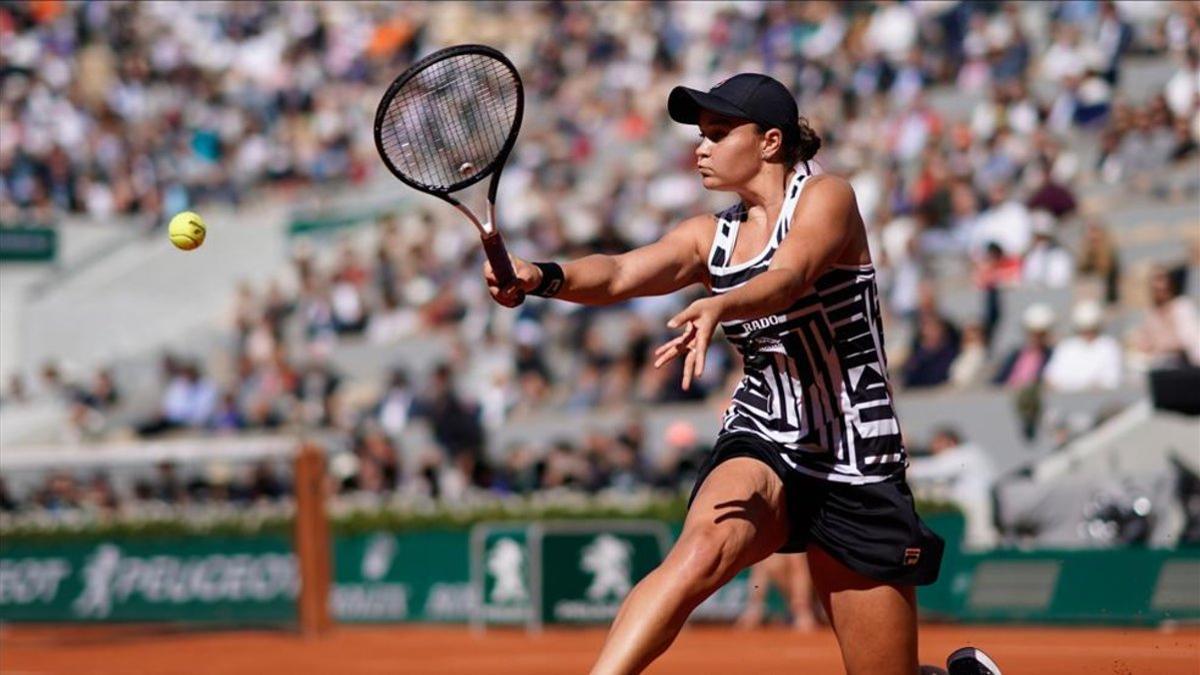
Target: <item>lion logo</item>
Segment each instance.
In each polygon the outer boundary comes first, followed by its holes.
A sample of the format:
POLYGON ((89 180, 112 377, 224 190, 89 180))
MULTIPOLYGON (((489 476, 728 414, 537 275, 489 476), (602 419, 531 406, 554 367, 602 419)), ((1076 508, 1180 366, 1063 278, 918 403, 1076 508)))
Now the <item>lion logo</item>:
POLYGON ((628 542, 608 534, 601 534, 583 550, 580 563, 581 569, 593 575, 593 580, 585 593, 591 601, 601 601, 611 596, 620 599, 631 590, 631 567, 632 545, 628 542))
POLYGON ((490 594, 490 601, 496 603, 509 603, 527 600, 529 596, 524 577, 524 570, 526 554, 524 548, 515 539, 506 537, 498 540, 490 549, 486 563, 487 569, 495 581, 490 594))

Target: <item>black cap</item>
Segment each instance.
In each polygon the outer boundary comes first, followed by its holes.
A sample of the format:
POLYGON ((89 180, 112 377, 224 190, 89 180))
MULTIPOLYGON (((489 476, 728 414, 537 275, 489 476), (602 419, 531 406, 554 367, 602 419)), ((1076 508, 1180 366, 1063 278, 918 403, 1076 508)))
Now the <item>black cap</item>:
POLYGON ((743 73, 731 77, 719 83, 707 92, 678 86, 671 91, 668 101, 668 111, 672 119, 683 124, 697 124, 701 109, 728 116, 742 118, 773 128, 778 128, 789 136, 795 132, 799 123, 799 113, 795 99, 782 83, 766 75, 754 73, 743 73))

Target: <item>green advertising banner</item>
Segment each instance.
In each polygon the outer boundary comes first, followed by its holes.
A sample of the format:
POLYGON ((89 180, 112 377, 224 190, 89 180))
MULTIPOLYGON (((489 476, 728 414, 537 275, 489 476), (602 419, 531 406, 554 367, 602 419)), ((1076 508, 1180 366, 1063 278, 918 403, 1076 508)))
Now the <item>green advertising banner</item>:
POLYGON ((0 262, 52 262, 56 257, 58 240, 56 230, 47 227, 33 226, 0 226, 0 262))
MULTIPOLYGON (((672 538, 667 526, 655 521, 569 521, 478 525, 470 533, 455 528, 334 536, 331 612, 341 622, 386 622, 525 623, 535 629, 543 623, 609 622, 628 590, 663 559, 672 538)), ((0 542, 0 621, 174 621, 242 624, 295 622, 299 579, 290 539, 283 533, 235 536, 147 536, 50 540, 3 538, 0 542)), ((1138 624, 1200 620, 1200 548, 1161 550, 1134 548, 1107 550, 961 552, 956 544, 962 528, 961 516, 926 519, 949 542, 939 582, 917 591, 922 614, 956 620, 1138 624)), ((742 573, 697 609, 695 619, 724 621, 738 617, 748 596, 747 573, 742 573)), ((786 612, 781 600, 774 598, 771 613, 786 612)))
POLYGON ((488 623, 532 623, 535 617, 531 590, 530 539, 527 525, 503 524, 485 524, 474 529, 471 536, 472 544, 471 578, 479 593, 474 599, 478 610, 472 617, 472 623, 478 626, 488 623))
POLYGON ((6 543, 0 547, 0 619, 15 621, 185 621, 244 623, 289 620, 296 616, 295 603, 299 583, 294 557, 287 537, 263 536, 248 538, 163 538, 121 541, 82 541, 58 543, 6 543))
POLYGON ((334 541, 334 565, 331 610, 336 620, 348 622, 386 622, 409 621, 465 622, 469 619, 472 598, 468 566, 469 556, 466 534, 456 529, 398 533, 386 532, 336 537, 334 541))
POLYGON ((664 528, 654 528, 651 523, 612 523, 607 526, 584 524, 544 528, 541 534, 540 555, 535 564, 535 578, 541 576, 541 583, 538 589, 542 621, 554 623, 607 623, 615 617, 622 601, 635 584, 662 562, 670 545, 664 528))
POLYGON ((620 520, 597 521, 544 521, 525 524, 485 523, 474 526, 471 536, 472 578, 477 594, 472 623, 477 626, 493 623, 523 623, 536 631, 544 622, 561 623, 608 622, 615 616, 621 602, 634 584, 660 564, 670 545, 671 537, 668 528, 659 521, 620 520))
POLYGON ((1152 624, 1168 621, 1194 621, 1200 618, 1200 548, 1165 550, 1129 548, 1098 551, 1092 550, 996 551, 960 554, 943 564, 943 572, 937 583, 918 592, 919 605, 927 614, 979 621, 1152 624))

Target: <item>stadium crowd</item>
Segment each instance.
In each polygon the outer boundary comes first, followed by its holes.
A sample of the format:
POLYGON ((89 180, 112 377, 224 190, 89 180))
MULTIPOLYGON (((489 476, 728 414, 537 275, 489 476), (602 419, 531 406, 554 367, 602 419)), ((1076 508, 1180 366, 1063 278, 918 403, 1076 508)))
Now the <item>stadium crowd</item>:
MULTIPOLYGON (((189 204, 228 200, 286 186, 364 181, 380 171, 368 124, 380 89, 406 62, 441 45, 485 41, 510 53, 525 79, 530 110, 499 198, 500 220, 516 253, 541 260, 620 251, 652 241, 671 223, 724 202, 703 194, 692 172, 693 130, 670 123, 665 114, 666 92, 679 82, 701 87, 741 69, 768 72, 789 85, 824 142, 818 164, 852 179, 884 292, 893 386, 906 389, 998 387, 1026 399, 1042 391, 1112 389, 1152 367, 1200 363, 1200 326, 1186 271, 1200 261, 1200 248, 1131 282, 1115 233, 1100 211, 1083 209, 1084 194, 1106 185, 1170 200, 1195 199, 1200 183, 1194 171, 1200 134, 1200 9, 1193 3, 516 3, 435 7, 421 3, 198 3, 181 12, 153 3, 0 6, 5 71, 0 81, 0 222, 51 221, 63 212, 140 215, 150 224, 189 204), (1132 53, 1171 61, 1176 69, 1164 89, 1143 102, 1124 97, 1122 68, 1132 53), (1069 292, 1069 313, 1037 301, 1020 309, 1023 343, 996 342, 1012 293, 1069 292), (947 287, 973 284, 981 312, 957 317, 943 307, 947 287), (951 87, 973 105, 956 117, 935 105, 935 94, 951 87)), ((735 352, 718 342, 701 385, 682 393, 675 369, 654 370, 646 359, 682 298, 648 298, 609 308, 578 308, 531 299, 515 314, 492 307, 478 275, 481 258, 468 227, 438 227, 445 214, 417 210, 382 215, 367 233, 331 247, 298 246, 289 271, 265 287, 241 286, 232 302, 229 348, 203 361, 163 357, 161 405, 132 422, 118 415, 121 386, 106 369, 75 385, 50 363, 31 385, 16 377, 4 393, 4 406, 42 395, 64 400, 77 438, 110 436, 119 417, 142 438, 164 433, 213 434, 295 427, 337 429, 353 441, 341 473, 345 490, 451 494, 472 485, 502 492, 559 486, 684 485, 699 445, 678 428, 663 466, 647 466, 635 425, 619 435, 509 449, 502 463, 484 457, 487 433, 529 414, 724 398, 741 375, 735 352), (457 345, 454 358, 420 373, 397 367, 378 383, 347 381, 329 356, 347 344, 397 345, 417 335, 440 335, 457 345), (400 467, 397 445, 405 427, 418 418, 429 425, 438 450, 400 467)), ((32 502, 110 501, 102 475, 78 486, 70 476, 55 473, 32 502)), ((285 483, 258 466, 225 498, 273 497, 285 483)), ((181 495, 162 471, 139 496, 181 495)))

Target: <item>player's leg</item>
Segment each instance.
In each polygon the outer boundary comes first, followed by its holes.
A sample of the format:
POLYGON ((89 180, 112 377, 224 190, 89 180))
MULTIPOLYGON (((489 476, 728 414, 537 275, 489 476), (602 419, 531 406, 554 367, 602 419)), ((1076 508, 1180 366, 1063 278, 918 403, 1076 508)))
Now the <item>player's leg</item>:
POLYGON ((622 604, 592 674, 597 675, 639 673, 669 646, 694 608, 740 571, 776 551, 786 540, 788 529, 783 483, 771 468, 756 459, 737 457, 720 463, 705 479, 689 509, 680 538, 662 564, 638 583, 622 604))
POLYGON ((884 584, 852 570, 832 557, 818 545, 811 542, 807 550, 813 582, 839 642, 847 675, 912 675, 918 672, 916 607, 913 587, 884 584))

